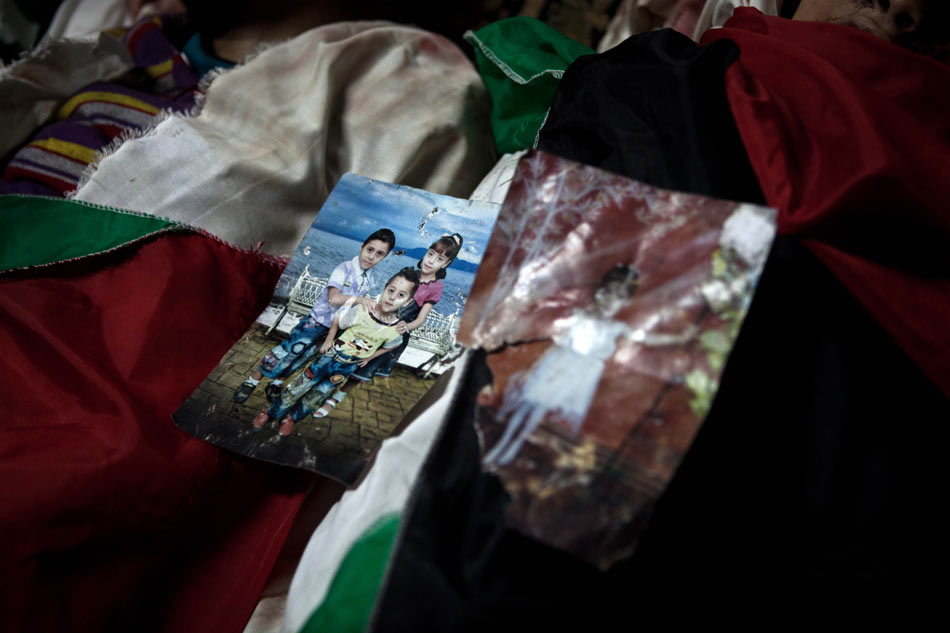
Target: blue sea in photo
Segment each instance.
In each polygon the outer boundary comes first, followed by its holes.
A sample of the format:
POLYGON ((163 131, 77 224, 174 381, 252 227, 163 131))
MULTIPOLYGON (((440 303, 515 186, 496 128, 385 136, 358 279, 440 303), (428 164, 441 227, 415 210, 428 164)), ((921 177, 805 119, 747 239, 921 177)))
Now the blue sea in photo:
POLYGON ((340 263, 358 256, 364 238, 382 227, 392 229, 396 238, 395 250, 371 270, 375 281, 369 294, 376 295, 381 292, 387 280, 402 267, 414 267, 430 245, 442 236, 458 232, 463 238, 462 251, 446 270, 441 301, 433 309, 444 315, 461 314, 501 205, 451 197, 365 178, 354 174, 345 174, 325 202, 311 228, 289 263, 275 290, 273 302, 280 303, 287 298, 301 273, 308 267, 311 275, 326 278, 340 263))

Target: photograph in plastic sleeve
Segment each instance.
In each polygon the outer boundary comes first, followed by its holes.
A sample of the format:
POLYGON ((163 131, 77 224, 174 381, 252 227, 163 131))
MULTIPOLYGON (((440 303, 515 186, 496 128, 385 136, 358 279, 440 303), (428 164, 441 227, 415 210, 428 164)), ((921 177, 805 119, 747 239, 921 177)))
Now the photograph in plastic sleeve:
POLYGON ((520 163, 489 242, 460 327, 459 341, 469 347, 486 349, 494 384, 480 393, 477 421, 485 469, 497 474, 511 498, 507 516, 513 528, 604 568, 632 552, 653 504, 666 487, 695 436, 716 393, 720 376, 747 309, 775 234, 775 212, 768 208, 659 189, 606 172, 540 153, 531 153, 520 163))
POLYGON ((453 198, 346 174, 335 187, 280 278, 270 305, 172 418, 180 428, 200 438, 240 454, 317 472, 351 486, 357 481, 380 443, 397 429, 401 420, 457 355, 457 326, 500 205, 453 198))

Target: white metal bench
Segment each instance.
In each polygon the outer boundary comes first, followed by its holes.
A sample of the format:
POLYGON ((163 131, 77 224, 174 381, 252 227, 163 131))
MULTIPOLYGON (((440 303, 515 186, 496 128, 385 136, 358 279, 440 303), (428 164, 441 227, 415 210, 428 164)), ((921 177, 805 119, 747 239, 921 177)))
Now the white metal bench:
POLYGON ((329 278, 322 278, 311 275, 308 265, 298 278, 291 291, 288 300, 277 318, 265 334, 270 335, 289 311, 301 317, 306 317, 327 284, 329 278))

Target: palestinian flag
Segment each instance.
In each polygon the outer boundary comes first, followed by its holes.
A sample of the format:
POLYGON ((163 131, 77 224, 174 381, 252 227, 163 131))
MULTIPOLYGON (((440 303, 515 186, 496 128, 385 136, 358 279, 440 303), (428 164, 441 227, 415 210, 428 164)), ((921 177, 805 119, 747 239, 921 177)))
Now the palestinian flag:
MULTIPOLYGON (((781 230, 704 426, 658 504, 634 554, 605 572, 505 528, 506 499, 498 481, 482 471, 474 395, 492 379, 481 361, 473 360, 402 510, 351 534, 331 573, 342 583, 361 560, 373 563, 362 569, 382 579, 372 607, 365 588, 359 618, 329 622, 333 584, 293 615, 308 580, 325 575, 301 565, 288 602, 286 629, 294 632, 316 620, 324 630, 610 630, 662 623, 729 621, 767 613, 847 616, 899 607, 903 616, 935 602, 929 569, 948 528, 939 501, 945 479, 948 407, 947 271, 947 67, 847 27, 780 20, 741 8, 726 28, 708 32, 703 48, 663 31, 639 36, 603 55, 580 58, 565 75, 540 135, 540 149, 562 148, 576 160, 595 163, 662 186, 731 198, 764 199, 779 209, 781 230), (658 143, 621 133, 627 130, 662 133, 658 143), (665 115, 696 126, 663 125, 665 115)), ((318 528, 310 555, 334 539, 318 528)))
POLYGON ((58 199, 4 195, 0 199, 0 439, 1 543, 0 608, 9 631, 239 631, 244 627, 287 534, 312 475, 236 457, 177 430, 170 417, 266 305, 283 266, 277 260, 233 247, 211 236, 162 219, 58 199))

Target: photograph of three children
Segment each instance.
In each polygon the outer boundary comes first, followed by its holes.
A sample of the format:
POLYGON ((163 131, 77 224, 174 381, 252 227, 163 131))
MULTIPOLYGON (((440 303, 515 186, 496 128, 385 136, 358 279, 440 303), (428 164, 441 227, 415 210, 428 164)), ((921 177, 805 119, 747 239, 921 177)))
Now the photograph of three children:
POLYGON ((431 385, 452 356, 458 324, 498 210, 498 205, 449 197, 346 174, 336 186, 280 278, 269 307, 174 415, 175 424, 189 433, 240 454, 315 471, 350 485, 357 481, 379 444, 396 430, 400 421, 431 385))

